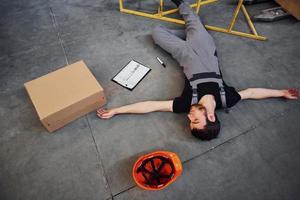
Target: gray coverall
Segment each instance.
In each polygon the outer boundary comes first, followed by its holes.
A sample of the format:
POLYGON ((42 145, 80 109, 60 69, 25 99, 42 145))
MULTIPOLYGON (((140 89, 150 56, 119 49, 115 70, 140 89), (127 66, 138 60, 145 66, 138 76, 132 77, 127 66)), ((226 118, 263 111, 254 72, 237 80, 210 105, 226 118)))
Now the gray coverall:
MULTIPOLYGON (((196 15, 187 3, 182 3, 179 7, 179 11, 183 18, 186 24, 185 30, 175 30, 166 28, 161 26, 155 27, 152 33, 153 38, 155 43, 171 54, 178 62, 183 68, 183 71, 187 78, 190 82, 195 91, 197 87, 197 84, 205 82, 217 82, 222 89, 223 85, 223 80, 222 80, 218 64, 218 59, 215 54, 216 50, 216 47, 213 39, 202 24, 198 15, 196 15), (194 75, 198 75, 198 77, 194 75)), ((195 103, 195 100, 191 103, 195 103)))

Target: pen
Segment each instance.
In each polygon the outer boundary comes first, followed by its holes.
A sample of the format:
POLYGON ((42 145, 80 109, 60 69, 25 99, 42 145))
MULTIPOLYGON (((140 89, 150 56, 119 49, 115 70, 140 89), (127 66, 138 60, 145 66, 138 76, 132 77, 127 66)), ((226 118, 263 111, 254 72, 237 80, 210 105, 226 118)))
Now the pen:
POLYGON ((165 68, 166 68, 166 66, 162 60, 158 57, 156 57, 160 64, 165 68))

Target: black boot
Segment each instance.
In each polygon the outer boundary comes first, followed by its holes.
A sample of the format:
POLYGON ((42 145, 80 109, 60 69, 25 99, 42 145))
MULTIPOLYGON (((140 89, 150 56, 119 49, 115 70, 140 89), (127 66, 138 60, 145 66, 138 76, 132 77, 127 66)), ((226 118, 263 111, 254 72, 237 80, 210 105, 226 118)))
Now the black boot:
POLYGON ((184 1, 182 0, 170 0, 175 4, 176 4, 177 7, 181 6, 179 5, 184 1))

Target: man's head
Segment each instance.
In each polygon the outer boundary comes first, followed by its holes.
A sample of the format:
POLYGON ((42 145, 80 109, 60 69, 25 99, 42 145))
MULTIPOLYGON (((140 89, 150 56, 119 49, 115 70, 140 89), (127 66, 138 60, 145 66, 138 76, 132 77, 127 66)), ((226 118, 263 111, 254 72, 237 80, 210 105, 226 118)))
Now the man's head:
POLYGON ((190 120, 190 126, 192 135, 202 140, 210 140, 214 138, 216 138, 219 133, 220 129, 220 123, 215 113, 211 114, 207 114, 206 108, 200 104, 195 104, 191 106, 191 108, 188 117, 190 120))

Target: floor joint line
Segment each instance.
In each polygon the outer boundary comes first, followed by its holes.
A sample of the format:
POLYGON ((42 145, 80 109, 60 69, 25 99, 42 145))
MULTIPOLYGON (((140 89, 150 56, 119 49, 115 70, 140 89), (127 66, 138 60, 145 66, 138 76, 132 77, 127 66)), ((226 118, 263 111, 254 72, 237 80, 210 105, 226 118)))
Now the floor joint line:
MULTIPOLYGON (((260 125, 266 121, 274 118, 280 116, 278 115, 282 115, 282 113, 279 113, 275 114, 271 116, 266 120, 259 123, 258 124, 251 127, 247 130, 239 134, 238 135, 228 139, 228 140, 225 141, 213 147, 212 147, 204 152, 193 157, 182 162, 184 164, 189 162, 204 155, 205 154, 223 145, 230 142, 235 139, 252 131, 259 127, 260 125)), ((287 112, 291 109, 287 109, 283 112, 287 112)))
POLYGON ((119 196, 119 195, 128 191, 136 187, 136 185, 134 185, 127 188, 128 189, 123 190, 118 193, 112 196, 114 197, 119 196))
POLYGON ((48 9, 50 9, 50 13, 52 20, 54 28, 57 32, 57 36, 62 49, 64 54, 65 60, 67 65, 69 65, 68 59, 67 56, 66 51, 63 40, 62 39, 58 28, 58 24, 54 13, 51 7, 48 9))
MULTIPOLYGON (((109 186, 107 175, 105 171, 104 166, 102 163, 101 155, 97 144, 94 136, 93 131, 90 124, 88 117, 89 116, 84 117, 86 118, 88 126, 89 127, 92 139, 97 153, 97 155, 101 169, 101 170, 103 173, 105 184, 109 191, 110 196, 113 200, 113 196, 110 185, 109 186)), ((100 174, 101 176, 103 175, 101 174, 100 174)))

